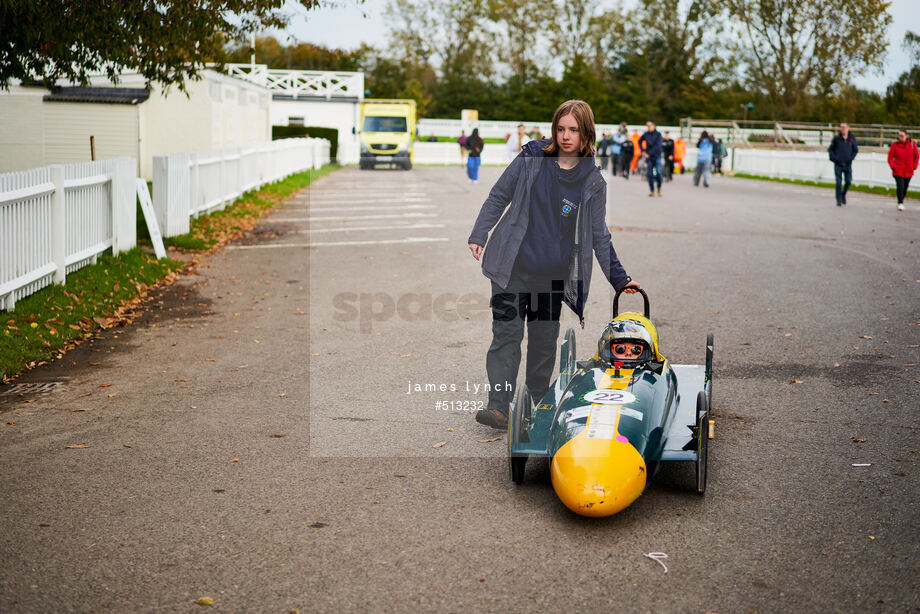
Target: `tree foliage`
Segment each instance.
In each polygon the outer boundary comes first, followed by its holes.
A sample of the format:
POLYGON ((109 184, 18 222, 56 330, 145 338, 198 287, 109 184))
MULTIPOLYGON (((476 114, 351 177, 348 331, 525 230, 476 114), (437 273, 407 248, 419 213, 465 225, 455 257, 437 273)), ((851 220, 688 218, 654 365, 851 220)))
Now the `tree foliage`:
MULTIPOLYGON (((281 10, 285 0, 120 0, 116 2, 76 0, 6 0, 0 4, 0 87, 8 88, 11 79, 43 81, 50 86, 62 80, 87 84, 91 73, 102 71, 114 82, 123 71, 138 71, 148 81, 167 86, 175 83, 183 90, 185 78, 197 78, 207 62, 220 62, 226 41, 265 27, 284 27, 288 16, 281 10)), ((316 8, 323 0, 300 0, 306 9, 316 8)))
POLYGON ((720 6, 731 19, 737 35, 733 49, 744 65, 745 84, 752 90, 764 94, 770 107, 778 116, 790 117, 807 113, 811 96, 828 97, 838 93, 850 83, 853 77, 863 74, 868 69, 881 69, 887 47, 886 31, 892 20, 887 12, 890 0, 837 0, 830 5, 824 0, 716 0, 715 5, 720 6))

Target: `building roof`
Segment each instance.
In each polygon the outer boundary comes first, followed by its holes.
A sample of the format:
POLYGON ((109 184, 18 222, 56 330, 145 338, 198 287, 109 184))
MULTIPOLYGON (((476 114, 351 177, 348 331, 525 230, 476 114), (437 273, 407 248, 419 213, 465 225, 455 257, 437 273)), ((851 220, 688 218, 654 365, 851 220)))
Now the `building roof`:
POLYGON ((135 105, 146 101, 149 97, 149 90, 144 88, 94 87, 60 87, 43 97, 43 101, 54 102, 75 102, 121 104, 130 104, 135 105))
POLYGON ((272 99, 278 101, 303 101, 334 102, 347 102, 352 103, 361 101, 357 96, 340 96, 328 98, 324 96, 311 95, 307 94, 303 94, 295 96, 290 94, 286 94, 272 93, 272 99))

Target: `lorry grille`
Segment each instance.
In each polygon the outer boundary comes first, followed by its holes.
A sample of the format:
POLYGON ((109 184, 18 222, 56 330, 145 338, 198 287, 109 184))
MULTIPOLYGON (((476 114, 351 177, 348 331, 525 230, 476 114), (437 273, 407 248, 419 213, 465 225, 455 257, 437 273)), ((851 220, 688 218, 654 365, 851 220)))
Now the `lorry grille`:
POLYGON ((398 146, 395 144, 370 144, 371 148, 382 151, 394 150, 398 146))

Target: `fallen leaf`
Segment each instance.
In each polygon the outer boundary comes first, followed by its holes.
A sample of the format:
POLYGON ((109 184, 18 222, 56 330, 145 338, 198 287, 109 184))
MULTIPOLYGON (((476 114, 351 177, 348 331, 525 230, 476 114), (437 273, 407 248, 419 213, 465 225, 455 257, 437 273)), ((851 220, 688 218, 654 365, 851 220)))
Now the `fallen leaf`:
POLYGON ((72 445, 66 446, 66 449, 76 449, 87 448, 91 446, 87 444, 75 444, 77 445, 72 445))
POLYGON ((852 437, 851 440, 855 443, 864 443, 868 440, 865 438, 860 438, 852 437))
POLYGON ((9 425, 14 425, 16 423, 15 420, 10 420, 6 423, 9 425))
POLYGON ((30 325, 31 328, 37 328, 38 324, 36 322, 32 322, 30 325))
POLYGON ((116 392, 112 392, 114 393, 107 394, 108 398, 112 398, 116 396, 117 396, 118 393, 116 392))
POLYGON ((130 444, 125 443, 124 445, 123 443, 123 447, 127 448, 131 448, 134 447, 130 444))
POLYGON ((216 362, 216 359, 212 358, 207 358, 204 360, 211 362, 216 362))
POLYGON ((253 342, 258 344, 259 343, 261 342, 257 339, 253 339, 253 342))
POLYGON ((106 388, 111 386, 111 384, 106 383, 98 385, 101 388, 106 388))
POLYGON ((835 368, 840 367, 840 363, 834 363, 833 367, 835 368))
POLYGON ((802 384, 803 382, 803 381, 796 379, 790 379, 789 382, 791 384, 802 384))
POLYGON ((205 606, 209 606, 213 605, 214 601, 213 598, 207 597, 201 597, 194 602, 195 604, 205 606))
POLYGON ((233 458, 235 459, 231 459, 230 463, 231 462, 235 463, 240 461, 239 460, 238 458, 233 458))
POLYGON ((280 393, 279 392, 278 397, 284 398, 282 397, 286 397, 286 393, 280 393))
POLYGON ((872 339, 872 337, 867 335, 864 335, 860 336, 860 339, 872 339))
POLYGON ((446 445, 447 442, 446 441, 442 441, 437 443, 432 446, 434 448, 439 448, 445 445, 446 445))
POLYGON ((483 443, 485 443, 497 441, 502 438, 498 437, 493 437, 495 438, 479 439, 478 442, 483 443))
POLYGON ((277 433, 269 435, 270 438, 281 438, 286 436, 286 434, 282 433, 277 433))
POLYGON ((785 332, 784 337, 791 337, 793 336, 792 333, 786 333, 785 332))
POLYGON ((91 411, 91 408, 74 408, 76 409, 72 409, 71 412, 84 412, 91 411))
POLYGON ((875 540, 876 539, 875 536, 871 535, 870 535, 867 537, 871 540, 875 540))

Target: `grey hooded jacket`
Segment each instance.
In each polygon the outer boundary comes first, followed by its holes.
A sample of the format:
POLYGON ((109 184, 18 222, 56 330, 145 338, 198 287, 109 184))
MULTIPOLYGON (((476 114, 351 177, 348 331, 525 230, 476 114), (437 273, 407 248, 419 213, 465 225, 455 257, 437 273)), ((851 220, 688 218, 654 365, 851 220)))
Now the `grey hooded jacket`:
MULTIPOLYGON (((519 154, 506 169, 493 187, 478 216, 467 242, 486 246, 482 258, 483 274, 504 289, 508 286, 512 270, 528 226, 531 200, 530 193, 541 164, 545 162, 543 148, 550 142, 546 139, 527 143, 519 154)), ((606 223, 606 182, 596 167, 587 180, 581 204, 576 215, 575 255, 564 286, 564 300, 577 315, 584 327, 583 311, 590 284, 592 269, 591 255, 592 250, 613 288, 620 290, 631 281, 616 255, 606 223)))

